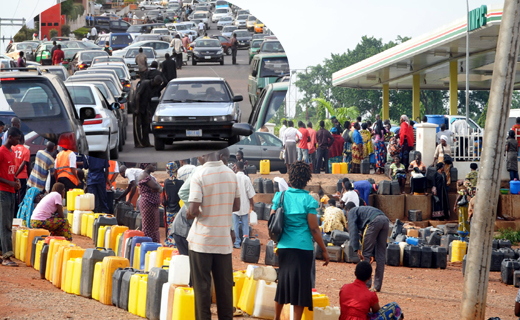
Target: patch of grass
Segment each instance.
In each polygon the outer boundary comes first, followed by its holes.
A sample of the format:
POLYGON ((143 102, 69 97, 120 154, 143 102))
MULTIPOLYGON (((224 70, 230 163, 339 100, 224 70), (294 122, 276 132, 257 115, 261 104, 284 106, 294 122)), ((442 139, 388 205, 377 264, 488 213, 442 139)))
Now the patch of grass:
POLYGON ((513 245, 517 245, 520 241, 520 230, 516 231, 510 228, 506 229, 500 229, 498 234, 493 238, 497 239, 501 239, 510 240, 512 244, 513 245))
POLYGON ((90 28, 84 27, 77 29, 73 31, 73 32, 77 39, 81 40, 83 37, 87 35, 87 34, 90 30, 90 28))

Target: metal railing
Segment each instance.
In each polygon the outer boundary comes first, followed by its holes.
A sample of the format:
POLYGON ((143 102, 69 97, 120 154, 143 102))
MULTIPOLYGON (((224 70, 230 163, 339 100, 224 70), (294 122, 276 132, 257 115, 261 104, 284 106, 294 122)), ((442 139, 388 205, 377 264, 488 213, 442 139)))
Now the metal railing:
POLYGON ((484 132, 482 129, 477 129, 472 131, 460 134, 454 134, 454 136, 457 141, 455 142, 450 141, 451 143, 451 155, 455 163, 456 162, 463 162, 467 161, 471 162, 480 161, 480 158, 482 151, 484 132))

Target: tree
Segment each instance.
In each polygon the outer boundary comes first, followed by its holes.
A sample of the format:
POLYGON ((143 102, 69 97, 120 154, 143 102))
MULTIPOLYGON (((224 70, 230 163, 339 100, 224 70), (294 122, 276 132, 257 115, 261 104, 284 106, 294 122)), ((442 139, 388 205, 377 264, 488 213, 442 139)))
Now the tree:
POLYGON ((58 37, 59 34, 57 30, 56 29, 52 29, 49 31, 49 35, 51 39, 55 37, 58 37))
POLYGON ((71 0, 66 0, 61 3, 61 13, 62 15, 66 15, 70 20, 75 20, 79 17, 83 15, 85 9, 82 4, 76 4, 71 0))
POLYGON ((32 40, 35 33, 38 34, 38 28, 30 29, 25 25, 16 33, 16 34, 13 38, 14 42, 22 42, 26 40, 32 40))
MULTIPOLYGON (((310 101, 315 102, 322 106, 328 110, 330 114, 335 116, 342 125, 345 121, 356 119, 359 115, 359 110, 356 106, 348 107, 343 107, 334 109, 330 102, 323 98, 322 94, 320 98, 315 98, 310 101)), ((317 120, 324 119, 322 118, 317 120)))

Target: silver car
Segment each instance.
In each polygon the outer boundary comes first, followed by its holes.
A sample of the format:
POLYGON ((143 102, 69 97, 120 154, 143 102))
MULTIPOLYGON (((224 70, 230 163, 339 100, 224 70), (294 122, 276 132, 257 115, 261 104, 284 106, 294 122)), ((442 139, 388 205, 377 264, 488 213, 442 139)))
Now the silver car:
POLYGON ((233 18, 230 16, 225 16, 227 17, 223 17, 218 21, 217 25, 217 29, 222 31, 223 27, 233 25, 233 18))
MULTIPOLYGON (((156 150, 163 150, 166 144, 171 144, 175 141, 184 140, 227 140, 230 146, 237 143, 241 136, 246 136, 252 133, 252 127, 248 124, 239 123, 241 118, 241 110, 238 102, 243 100, 242 95, 234 95, 226 79, 214 77, 204 77, 202 78, 179 78, 171 80, 168 84, 161 98, 152 120, 152 133, 154 134, 156 150)), ((152 101, 158 101, 158 98, 152 98, 152 101)))
MULTIPOLYGON (((127 51, 127 52, 124 57, 125 61, 125 63, 130 71, 132 72, 133 71, 137 72, 138 71, 138 67, 135 60, 136 57, 139 53, 139 48, 132 48, 127 51)), ((147 65, 150 66, 151 62, 156 61, 156 52, 150 47, 142 47, 143 51, 143 52, 147 57, 147 65)))
POLYGON ((270 171, 280 171, 280 173, 287 173, 287 168, 283 160, 280 160, 280 153, 283 149, 283 145, 281 140, 269 132, 256 132, 244 138, 241 141, 234 145, 228 147, 230 152, 229 165, 232 167, 236 162, 236 153, 241 150, 248 162, 248 165, 254 165, 258 168, 260 168, 260 160, 270 160, 270 171))
POLYGON ((222 36, 229 38, 231 38, 233 32, 238 29, 236 26, 224 26, 222 30, 222 36))
POLYGON ((238 15, 236 19, 235 20, 234 24, 237 28, 241 29, 245 29, 246 27, 246 22, 249 15, 247 14, 241 14, 243 15, 238 15))

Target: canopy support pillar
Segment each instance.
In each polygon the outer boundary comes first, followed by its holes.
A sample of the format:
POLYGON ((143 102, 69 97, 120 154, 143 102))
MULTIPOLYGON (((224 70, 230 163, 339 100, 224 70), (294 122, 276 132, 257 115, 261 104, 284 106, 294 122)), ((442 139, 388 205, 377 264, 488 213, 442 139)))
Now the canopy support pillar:
POLYGON ((382 105, 382 119, 384 120, 389 119, 389 84, 383 84, 383 88, 382 105))
POLYGON ((412 86, 413 91, 412 98, 413 98, 412 103, 413 108, 412 117, 413 118, 409 120, 418 121, 415 119, 420 119, 420 74, 414 74, 413 77, 413 88, 412 86))
POLYGON ((457 60, 452 60, 454 61, 450 61, 449 70, 449 115, 457 115, 458 111, 457 112, 458 102, 458 67, 457 60))

